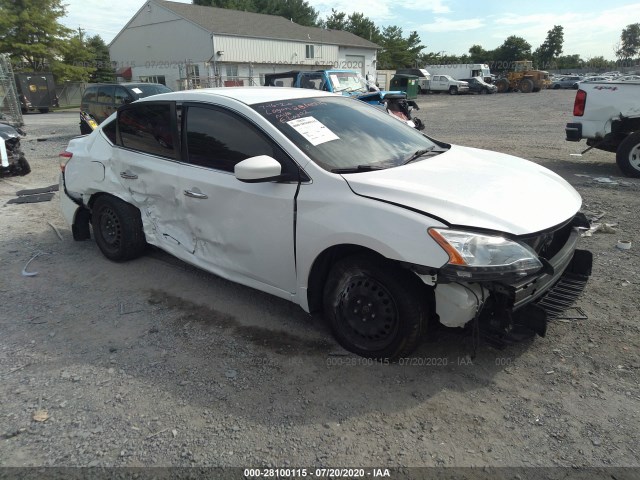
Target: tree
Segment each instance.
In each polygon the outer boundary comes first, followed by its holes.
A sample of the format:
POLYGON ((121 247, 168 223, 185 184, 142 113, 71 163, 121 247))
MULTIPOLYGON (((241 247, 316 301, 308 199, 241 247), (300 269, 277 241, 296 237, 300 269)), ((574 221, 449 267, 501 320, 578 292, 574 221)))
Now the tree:
POLYGON ((348 25, 347 17, 345 12, 339 12, 332 8, 332 14, 321 24, 325 28, 335 30, 346 30, 348 25))
MULTIPOLYGON (((555 59, 550 69, 557 70, 571 70, 580 69, 585 66, 585 62, 581 58, 579 54, 560 56, 555 59)), ((605 58, 599 57, 603 60, 605 58)), ((593 68, 599 68, 598 66, 593 68)))
POLYGON ((383 49, 378 56, 378 69, 394 69, 414 66, 419 61, 420 53, 424 47, 421 43, 420 38, 416 31, 411 32, 408 38, 402 37, 402 28, 395 26, 388 26, 382 31, 379 43, 383 49))
POLYGON ((115 79, 115 70, 111 63, 109 50, 103 39, 98 35, 88 38, 86 44, 93 57, 93 66, 95 69, 90 75, 90 82, 94 83, 107 82, 113 82, 115 79))
POLYGON ((496 66, 496 70, 508 70, 512 69, 512 65, 515 61, 531 59, 531 46, 524 38, 513 35, 507 38, 500 47, 497 48, 494 52, 494 61, 496 66))
POLYGON ((487 51, 481 46, 476 44, 469 48, 468 53, 469 53, 470 63, 488 63, 492 60, 493 52, 487 51))
POLYGON ((72 31, 61 24, 58 20, 65 16, 66 12, 61 0, 0 0, 0 52, 9 53, 17 71, 34 71, 50 69, 58 57, 64 53, 65 41, 72 31))
POLYGON ((58 82, 67 81, 75 81, 86 82, 90 79, 90 74, 95 71, 92 52, 88 49, 84 37, 84 33, 79 27, 78 32, 61 45, 59 56, 52 61, 51 70, 58 82))
POLYGON ((620 42, 620 47, 616 50, 616 55, 619 59, 628 60, 635 58, 640 52, 640 23, 635 23, 629 25, 622 30, 620 42))
POLYGON ((559 56, 562 52, 564 39, 563 34, 563 26, 555 25, 552 29, 548 31, 546 39, 536 50, 534 54, 534 57, 537 67, 544 69, 549 68, 555 58, 559 56))
POLYGON ((363 14, 354 12, 348 18, 348 22, 345 30, 367 40, 377 43, 381 40, 381 34, 379 29, 372 20, 371 20, 363 14))

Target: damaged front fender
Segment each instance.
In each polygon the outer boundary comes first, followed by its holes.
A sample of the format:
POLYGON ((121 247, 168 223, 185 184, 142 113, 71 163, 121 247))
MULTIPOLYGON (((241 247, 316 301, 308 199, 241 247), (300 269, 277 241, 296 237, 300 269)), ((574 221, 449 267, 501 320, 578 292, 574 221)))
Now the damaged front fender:
POLYGON ((32 170, 21 149, 20 140, 22 135, 25 135, 23 131, 7 124, 0 124, 0 178, 12 176, 23 176, 28 174, 32 170))

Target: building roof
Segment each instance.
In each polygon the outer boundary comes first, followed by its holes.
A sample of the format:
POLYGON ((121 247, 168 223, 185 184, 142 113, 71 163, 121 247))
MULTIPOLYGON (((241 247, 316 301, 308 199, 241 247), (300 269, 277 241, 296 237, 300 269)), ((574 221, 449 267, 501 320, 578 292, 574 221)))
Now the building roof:
POLYGON ((162 0, 154 0, 157 4, 165 8, 215 34, 223 34, 247 37, 310 42, 317 44, 328 44, 376 49, 380 47, 376 44, 355 35, 349 32, 312 27, 303 26, 279 16, 212 7, 181 3, 162 0))

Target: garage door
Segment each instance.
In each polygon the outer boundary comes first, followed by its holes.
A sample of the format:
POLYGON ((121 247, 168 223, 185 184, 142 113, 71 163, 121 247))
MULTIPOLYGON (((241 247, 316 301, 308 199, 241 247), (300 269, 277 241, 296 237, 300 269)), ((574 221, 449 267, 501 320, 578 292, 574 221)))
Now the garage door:
POLYGON ((365 57, 358 55, 346 55, 345 57, 346 63, 345 68, 351 69, 360 71, 363 76, 365 75, 365 57))

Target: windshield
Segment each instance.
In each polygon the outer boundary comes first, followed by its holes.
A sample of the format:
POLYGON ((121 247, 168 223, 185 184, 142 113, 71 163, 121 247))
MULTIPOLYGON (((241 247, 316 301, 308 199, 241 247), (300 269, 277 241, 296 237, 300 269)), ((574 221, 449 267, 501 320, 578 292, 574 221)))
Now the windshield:
POLYGON ((334 92, 352 92, 356 91, 361 92, 366 92, 368 91, 366 79, 358 72, 347 72, 329 71, 328 74, 333 87, 334 92))
POLYGON ((402 165, 418 151, 423 150, 436 149, 437 145, 421 133, 389 115, 383 110, 354 99, 339 97, 318 97, 268 102, 251 106, 276 127, 317 164, 327 170, 358 168, 365 170, 361 167, 388 168, 402 165))

